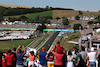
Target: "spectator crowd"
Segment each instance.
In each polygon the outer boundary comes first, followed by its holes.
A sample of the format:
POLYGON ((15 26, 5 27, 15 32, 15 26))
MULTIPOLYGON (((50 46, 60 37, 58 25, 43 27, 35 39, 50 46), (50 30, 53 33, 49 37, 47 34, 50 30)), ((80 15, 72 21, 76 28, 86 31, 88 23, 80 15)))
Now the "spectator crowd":
POLYGON ((4 55, 1 51, 0 54, 0 67, 26 67, 24 66, 29 67, 100 67, 100 54, 96 54, 98 53, 94 50, 94 47, 89 48, 87 52, 85 49, 85 47, 81 47, 81 51, 77 51, 79 50, 75 47, 74 46, 72 51, 70 51, 66 52, 63 46, 60 45, 60 42, 57 42, 57 45, 54 46, 49 53, 46 53, 46 48, 44 47, 42 47, 42 51, 43 52, 39 53, 40 54, 36 56, 34 53, 34 51, 30 50, 27 55, 27 59, 25 61, 26 61, 24 64, 24 62, 23 58, 26 53, 26 51, 24 47, 25 46, 18 46, 17 50, 15 47, 12 51, 10 49, 8 50, 7 55, 4 55), (22 51, 23 50, 25 51, 22 51), (26 63, 26 66, 25 64, 26 63))

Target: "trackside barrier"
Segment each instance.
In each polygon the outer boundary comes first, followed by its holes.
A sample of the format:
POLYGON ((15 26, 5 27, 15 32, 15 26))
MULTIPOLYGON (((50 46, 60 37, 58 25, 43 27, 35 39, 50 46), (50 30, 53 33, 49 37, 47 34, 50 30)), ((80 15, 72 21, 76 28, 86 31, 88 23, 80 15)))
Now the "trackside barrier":
POLYGON ((54 43, 58 36, 56 36, 56 37, 49 49, 47 53, 49 53, 52 48, 54 43))
POLYGON ((37 52, 43 45, 44 47, 44 45, 50 38, 55 32, 45 41, 45 42, 42 46, 37 49, 37 52))
POLYGON ((35 48, 41 44, 44 40, 49 34, 47 34, 44 38, 44 39, 41 39, 43 40, 39 42, 34 48, 35 48))

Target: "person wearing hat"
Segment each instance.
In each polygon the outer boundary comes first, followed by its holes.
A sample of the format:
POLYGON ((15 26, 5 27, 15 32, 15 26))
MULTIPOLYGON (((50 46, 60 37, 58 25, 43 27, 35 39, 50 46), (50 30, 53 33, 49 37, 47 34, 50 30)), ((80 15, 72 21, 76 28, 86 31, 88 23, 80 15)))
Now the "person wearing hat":
POLYGON ((47 53, 46 52, 45 53, 46 49, 45 47, 42 47, 42 51, 39 55, 40 64, 39 67, 46 67, 47 66, 47 62, 46 57, 47 53))
POLYGON ((87 57, 89 61, 88 63, 87 61, 87 65, 89 65, 89 67, 96 67, 96 52, 94 52, 94 48, 91 48, 91 50, 87 55, 87 57))

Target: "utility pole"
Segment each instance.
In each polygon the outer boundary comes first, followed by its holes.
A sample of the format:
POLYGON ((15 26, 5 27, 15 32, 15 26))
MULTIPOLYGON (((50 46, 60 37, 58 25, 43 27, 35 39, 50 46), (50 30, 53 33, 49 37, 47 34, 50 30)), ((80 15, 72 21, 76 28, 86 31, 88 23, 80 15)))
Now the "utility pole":
POLYGON ((81 36, 78 41, 79 43, 79 53, 81 50, 81 36))

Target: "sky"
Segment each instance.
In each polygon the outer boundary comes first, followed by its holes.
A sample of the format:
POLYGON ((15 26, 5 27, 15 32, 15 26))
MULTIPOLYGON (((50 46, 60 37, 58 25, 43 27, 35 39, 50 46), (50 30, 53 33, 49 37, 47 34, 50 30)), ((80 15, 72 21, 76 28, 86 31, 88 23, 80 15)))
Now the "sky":
POLYGON ((57 7, 66 8, 70 8, 75 10, 88 11, 98 12, 100 9, 100 0, 0 0, 0 4, 14 5, 20 5, 25 6, 36 7, 40 7, 45 8, 46 6, 53 7, 57 7))

